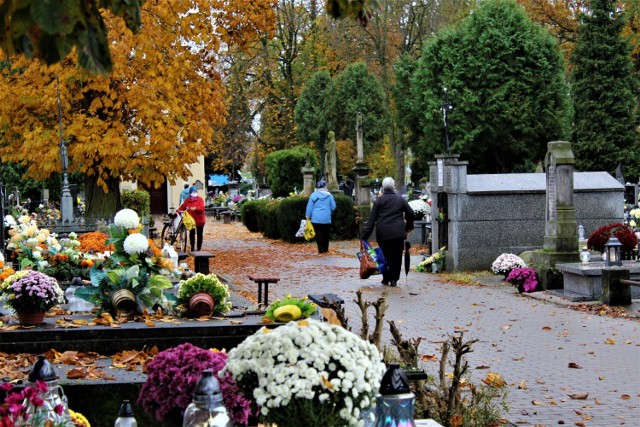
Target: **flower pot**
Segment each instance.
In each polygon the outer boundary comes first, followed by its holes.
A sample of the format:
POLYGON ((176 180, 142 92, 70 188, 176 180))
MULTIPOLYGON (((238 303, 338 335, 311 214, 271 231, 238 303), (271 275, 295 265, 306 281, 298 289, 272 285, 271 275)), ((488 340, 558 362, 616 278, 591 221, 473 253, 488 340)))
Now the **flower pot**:
POLYGON ((45 313, 44 311, 32 312, 25 312, 19 311, 21 312, 17 312, 17 315, 20 325, 25 326, 36 326, 41 325, 44 321, 45 313))
POLYGON ((204 316, 210 316, 213 312, 214 306, 215 308, 215 303, 211 295, 205 292, 198 292, 191 297, 189 301, 189 309, 195 314, 199 317, 204 316))
POLYGON ((136 313, 137 307, 135 296, 131 290, 125 289, 120 289, 113 293, 111 298, 111 302, 113 306, 118 317, 125 317, 130 318, 136 313))
POLYGON ((296 320, 301 317, 301 311, 299 307, 291 304, 292 305, 285 305, 276 309, 274 312, 274 315, 277 320, 281 322, 288 322, 294 320, 296 320))

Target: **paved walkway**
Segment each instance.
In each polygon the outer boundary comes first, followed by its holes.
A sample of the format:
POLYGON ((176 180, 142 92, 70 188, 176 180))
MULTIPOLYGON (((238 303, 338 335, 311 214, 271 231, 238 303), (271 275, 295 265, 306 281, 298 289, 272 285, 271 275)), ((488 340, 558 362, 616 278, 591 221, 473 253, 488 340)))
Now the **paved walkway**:
MULTIPOLYGON (((476 383, 490 371, 501 374, 510 386, 507 420, 516 425, 547 426, 566 425, 603 426, 640 426, 640 321, 595 315, 569 309, 560 299, 539 295, 540 299, 518 294, 516 290, 495 277, 484 278, 484 285, 466 285, 447 282, 439 275, 410 271, 405 285, 404 273, 397 288, 382 287, 378 275, 364 281, 358 278, 357 242, 332 242, 329 254, 317 255, 314 242, 292 246, 247 232, 242 225, 209 221, 205 247, 217 253, 213 268, 230 276, 234 288, 248 296, 256 293, 246 276, 257 271, 281 277, 280 284, 270 287, 270 299, 290 293, 297 296, 321 293, 334 293, 344 298, 351 328, 360 331, 360 313, 354 301, 356 290, 361 288, 367 300, 375 300, 385 288, 389 290, 386 321, 394 320, 406 338, 422 337, 421 354, 440 356, 441 341, 456 330, 464 330, 466 339, 479 339, 468 356, 472 380, 476 383), (229 259, 235 260, 231 269, 229 259)), ((425 369, 431 375, 437 374, 437 362, 426 362, 425 369)), ((388 327, 382 342, 390 342, 388 327)), ((421 256, 414 256, 414 263, 420 262, 421 256)))

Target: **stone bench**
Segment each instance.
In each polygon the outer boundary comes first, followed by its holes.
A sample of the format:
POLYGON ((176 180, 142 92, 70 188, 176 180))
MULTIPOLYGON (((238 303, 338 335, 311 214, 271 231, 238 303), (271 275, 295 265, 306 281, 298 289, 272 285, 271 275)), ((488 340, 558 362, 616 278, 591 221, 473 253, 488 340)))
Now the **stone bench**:
MULTIPOLYGON (((594 301, 603 298, 603 282, 602 275, 605 268, 604 262, 577 263, 560 263, 556 264, 556 269, 563 273, 563 289, 553 291, 559 296, 572 301, 594 301)), ((616 269, 623 269, 629 271, 629 278, 633 280, 640 280, 640 263, 633 261, 623 261, 623 267, 610 267, 616 269)), ((640 287, 632 287, 631 292, 632 298, 640 298, 640 287)))
POLYGON ((248 275, 248 279, 258 284, 258 304, 261 305, 268 306, 268 287, 269 283, 277 283, 280 279, 276 277, 268 276, 262 276, 257 274, 255 275, 248 275), (264 296, 263 293, 263 284, 264 286, 264 296))
POLYGON ((215 256, 213 253, 206 251, 193 251, 188 253, 188 255, 194 257, 194 269, 196 273, 208 274, 210 273, 209 266, 209 259, 215 256))

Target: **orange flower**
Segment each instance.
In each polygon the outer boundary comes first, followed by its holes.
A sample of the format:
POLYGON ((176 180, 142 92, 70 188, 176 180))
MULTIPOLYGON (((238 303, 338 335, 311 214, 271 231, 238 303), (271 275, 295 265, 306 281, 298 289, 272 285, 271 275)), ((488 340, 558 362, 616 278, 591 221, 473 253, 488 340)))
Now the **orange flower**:
POLYGON ((85 233, 79 236, 78 239, 81 243, 79 250, 83 252, 88 252, 92 251, 98 253, 104 252, 106 250, 105 246, 106 240, 108 237, 107 235, 101 232, 88 232, 90 233, 85 233))
POLYGON ((151 248, 154 256, 161 256, 162 254, 162 250, 156 247, 152 246, 151 248))
POLYGON ((5 267, 0 274, 0 280, 4 280, 11 275, 15 273, 14 269, 10 267, 5 267))
POLYGON ((87 259, 83 259, 80 264, 81 267, 84 268, 91 268, 94 264, 93 260, 87 259))
POLYGON ((0 268, 4 267, 4 260, 0 260, 0 268))

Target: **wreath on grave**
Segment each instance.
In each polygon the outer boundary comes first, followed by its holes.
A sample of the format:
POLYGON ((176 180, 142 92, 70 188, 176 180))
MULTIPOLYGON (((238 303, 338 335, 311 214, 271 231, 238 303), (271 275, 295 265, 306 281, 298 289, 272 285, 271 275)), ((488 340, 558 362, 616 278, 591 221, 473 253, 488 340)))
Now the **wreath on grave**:
POLYGON ((638 239, 631 228, 621 223, 616 223, 603 226, 590 235, 587 241, 587 247, 596 251, 604 252, 606 243, 608 242, 609 238, 615 236, 619 240, 622 245, 622 250, 627 252, 632 250, 638 245, 638 239))

